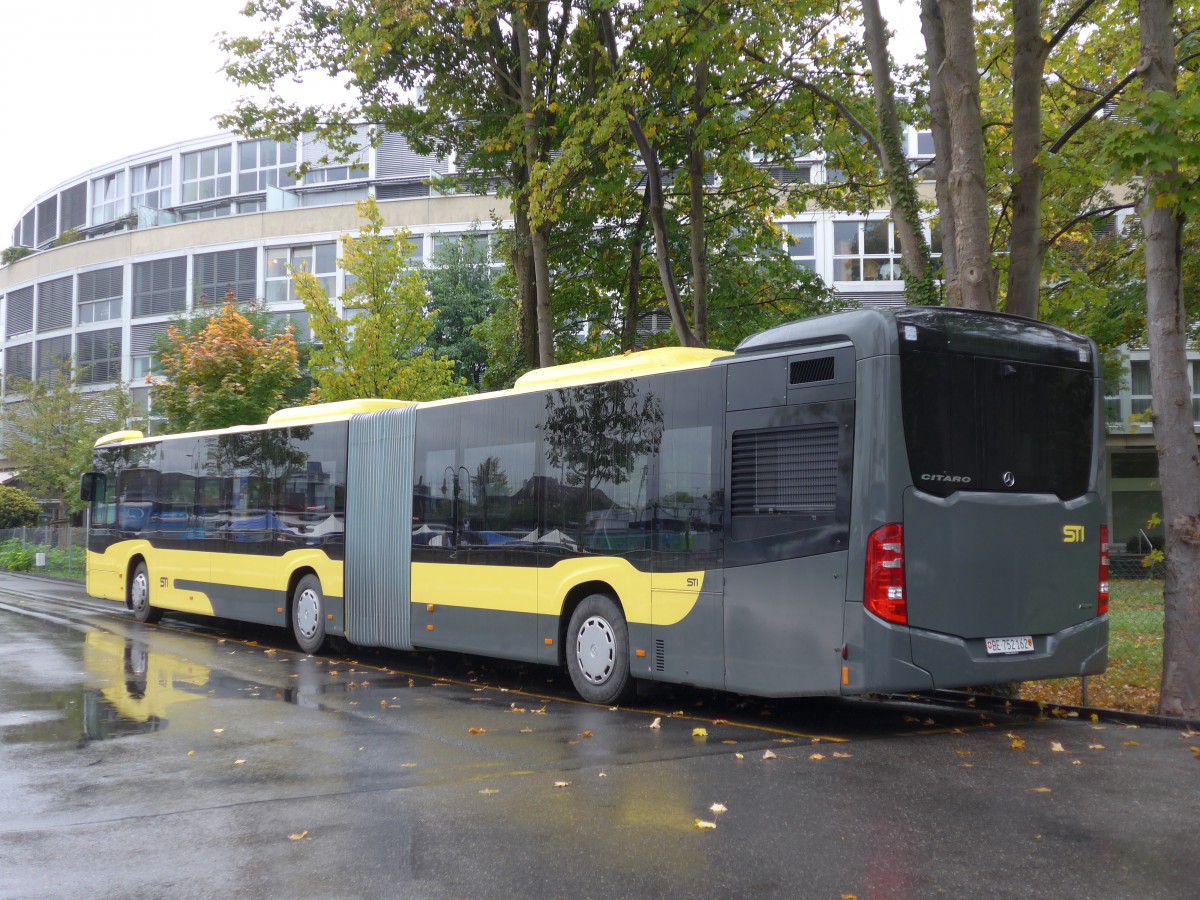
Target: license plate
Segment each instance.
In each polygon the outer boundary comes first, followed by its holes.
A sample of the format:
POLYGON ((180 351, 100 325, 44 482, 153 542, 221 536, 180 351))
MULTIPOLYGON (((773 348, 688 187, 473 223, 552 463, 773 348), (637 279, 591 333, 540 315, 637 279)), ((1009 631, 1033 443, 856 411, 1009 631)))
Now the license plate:
POLYGON ((1010 655, 1034 652, 1034 642, 1031 636, 1012 637, 990 638, 985 639, 985 647, 988 655, 1010 655))

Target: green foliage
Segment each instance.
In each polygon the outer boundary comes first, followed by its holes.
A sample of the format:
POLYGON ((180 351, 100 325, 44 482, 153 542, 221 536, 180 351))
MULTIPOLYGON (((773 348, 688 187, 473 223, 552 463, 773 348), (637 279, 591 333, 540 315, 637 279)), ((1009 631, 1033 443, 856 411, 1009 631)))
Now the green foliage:
POLYGON ((71 228, 63 231, 54 242, 54 246, 59 247, 84 240, 83 234, 77 228, 71 228))
POLYGON ((464 382, 454 374, 454 362, 436 355, 428 343, 438 314, 428 309, 429 298, 422 275, 410 267, 412 247, 403 233, 384 234, 384 220, 373 198, 357 203, 363 226, 358 236, 343 235, 341 267, 346 271, 348 286, 341 297, 343 307, 352 318, 341 318, 319 282, 307 271, 292 272, 297 294, 303 301, 319 346, 311 354, 311 370, 321 400, 326 402, 362 398, 386 398, 422 401, 463 394, 464 382))
POLYGON ((33 526, 37 524, 41 510, 35 500, 20 490, 10 486, 0 486, 0 529, 8 529, 33 526))
POLYGON ((90 468, 95 439, 105 434, 126 427, 133 417, 133 403, 128 391, 121 385, 105 392, 83 393, 79 379, 80 373, 72 371, 71 360, 60 361, 58 371, 35 382, 15 379, 7 386, 11 400, 0 409, 0 420, 4 425, 6 459, 19 472, 27 492, 41 499, 62 500, 70 512, 80 512, 82 504, 78 497, 79 475, 90 468))
POLYGON ((6 265, 32 254, 35 252, 32 248, 21 246, 12 246, 5 249, 0 255, 0 263, 6 265))
POLYGON ((456 376, 473 389, 478 391, 489 364, 488 351, 479 327, 496 313, 499 302, 494 275, 488 263, 488 238, 476 224, 461 239, 448 242, 435 253, 431 261, 433 267, 424 271, 425 282, 432 308, 438 312, 426 343, 436 352, 454 362, 456 376))
POLYGON ((302 381, 298 353, 290 327, 282 334, 267 335, 253 303, 249 305, 250 318, 243 314, 230 294, 222 308, 207 318, 169 326, 161 359, 165 381, 154 383, 152 396, 165 420, 167 432, 222 428, 234 425, 263 423, 272 412, 284 406, 288 397, 302 381))
POLYGON ((19 540, 9 539, 0 544, 0 568, 10 571, 27 572, 33 569, 35 561, 35 553, 33 549, 23 546, 19 540))

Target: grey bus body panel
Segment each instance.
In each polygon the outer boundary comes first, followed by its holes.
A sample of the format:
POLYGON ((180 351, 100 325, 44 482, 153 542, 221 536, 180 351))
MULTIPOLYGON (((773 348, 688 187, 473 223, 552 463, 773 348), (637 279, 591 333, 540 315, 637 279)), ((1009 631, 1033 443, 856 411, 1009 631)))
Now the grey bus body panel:
POLYGON ((843 622, 842 609, 846 582, 847 552, 834 552, 725 570, 725 631, 726 689, 766 696, 824 695, 838 693, 843 622))
POLYGON ((346 616, 346 637, 354 643, 405 650, 412 649, 409 604, 412 518, 412 494, 408 487, 413 466, 416 408, 393 409, 352 417, 349 426, 345 578, 346 616))
MULTIPOLYGON (((638 677, 719 689, 725 688, 724 594, 721 590, 722 572, 704 572, 703 583, 705 589, 698 594, 694 607, 681 621, 671 625, 654 625, 644 629, 650 633, 647 659, 631 657, 631 673, 638 677)), ((652 593, 652 604, 674 592, 655 589, 652 593)), ((631 624, 631 653, 647 645, 633 643, 633 628, 631 624)))

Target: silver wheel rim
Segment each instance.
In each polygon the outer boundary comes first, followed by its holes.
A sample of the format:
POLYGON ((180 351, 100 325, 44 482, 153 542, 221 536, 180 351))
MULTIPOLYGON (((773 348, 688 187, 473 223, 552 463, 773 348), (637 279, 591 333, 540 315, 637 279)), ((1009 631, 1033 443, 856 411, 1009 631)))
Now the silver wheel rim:
POLYGON ((319 626, 321 605, 319 594, 316 590, 309 588, 301 592, 296 600, 295 617, 297 629, 305 639, 310 639, 316 635, 319 626))
POLYGON ((600 685, 606 682, 612 673, 615 663, 616 639, 611 626, 604 618, 593 616, 585 620, 578 631, 576 653, 579 670, 585 679, 592 684, 600 685))
POLYGON ((131 603, 134 611, 142 611, 148 604, 148 578, 145 573, 140 572, 135 576, 131 589, 131 603))

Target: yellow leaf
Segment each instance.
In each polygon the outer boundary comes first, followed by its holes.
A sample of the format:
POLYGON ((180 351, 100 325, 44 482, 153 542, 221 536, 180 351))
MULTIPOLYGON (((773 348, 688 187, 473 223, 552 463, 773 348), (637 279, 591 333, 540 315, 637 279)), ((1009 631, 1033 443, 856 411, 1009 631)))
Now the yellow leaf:
POLYGON ((580 737, 587 739, 593 738, 593 732, 586 730, 580 733, 580 737))
POLYGON ((740 753, 735 753, 735 758, 738 760, 744 760, 744 754, 740 753))
POLYGON ((1135 747, 1139 746, 1138 742, 1134 741, 1125 741, 1123 746, 1130 747, 1135 747))
POLYGON ((1064 746, 1059 742, 1051 742, 1051 748, 1052 752, 1064 752, 1064 746))
POLYGON ((839 752, 835 751, 833 754, 833 758, 847 759, 852 757, 852 754, 848 753, 839 752))
POLYGON ((716 828, 716 823, 707 821, 697 818, 695 821, 695 827, 701 830, 711 830, 716 828))
POLYGON ((1018 737, 1014 737, 1011 745, 1013 750, 1023 750, 1025 747, 1025 741, 1018 737))
POLYGON ((468 733, 471 735, 479 735, 486 734, 486 729, 474 727, 468 728, 468 733))
POLYGON ((823 754, 818 753, 810 754, 810 760, 816 761, 820 761, 826 758, 823 754))
POLYGON ((708 733, 706 729, 702 727, 694 728, 692 734, 693 738, 699 738, 704 739, 708 737, 708 733))
POLYGON ((245 759, 237 759, 234 761, 234 765, 243 765, 247 762, 246 761, 245 759))
POLYGON ((289 839, 293 841, 300 841, 308 839, 309 833, 307 829, 301 832, 295 833, 289 835, 289 839))
POLYGON ((713 803, 709 810, 715 814, 715 815, 719 815, 727 811, 727 807, 725 805, 718 802, 718 803, 713 803))
POLYGON ((1200 761, 1200 747, 1192 746, 1189 748, 1196 758, 1200 761))
POLYGON ((1099 722, 1099 715, 1096 713, 1092 713, 1090 716, 1090 720, 1095 723, 1099 722))
POLYGON ((187 756, 192 757, 196 756, 195 755, 196 750, 189 750, 187 754, 187 756))
POLYGON ((762 760, 772 760, 776 759, 776 755, 770 750, 766 750, 763 755, 762 760))
POLYGON ((648 728, 656 730, 661 729, 661 717, 656 717, 652 722, 648 728))

